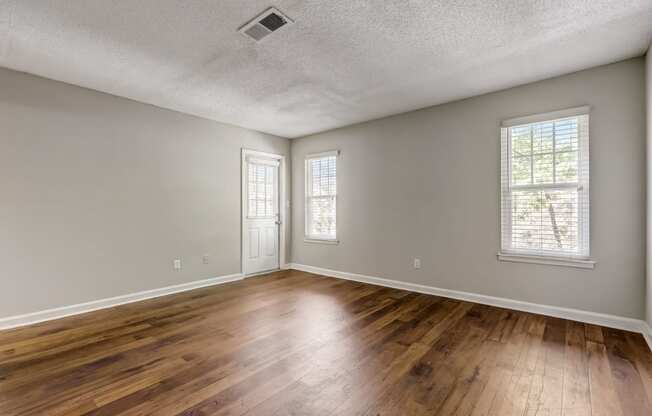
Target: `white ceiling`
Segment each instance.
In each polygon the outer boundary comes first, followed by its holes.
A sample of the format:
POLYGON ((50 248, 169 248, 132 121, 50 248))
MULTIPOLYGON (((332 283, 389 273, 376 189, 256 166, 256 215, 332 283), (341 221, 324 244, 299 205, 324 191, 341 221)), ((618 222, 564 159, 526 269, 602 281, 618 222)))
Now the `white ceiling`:
POLYGON ((644 54, 652 35, 652 0, 366 0, 178 0, 0 0, 0 66, 11 68, 239 126, 288 137, 296 137, 563 74, 644 54), (297 22, 283 28, 257 44, 237 32, 238 27, 273 4, 297 22))

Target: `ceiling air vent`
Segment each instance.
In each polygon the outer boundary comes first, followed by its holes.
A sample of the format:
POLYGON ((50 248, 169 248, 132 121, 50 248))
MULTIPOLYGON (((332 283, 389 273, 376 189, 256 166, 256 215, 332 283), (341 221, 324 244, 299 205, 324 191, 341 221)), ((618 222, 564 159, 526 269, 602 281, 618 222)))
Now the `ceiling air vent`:
POLYGON ((239 32, 258 42, 273 32, 276 31, 286 25, 294 23, 294 22, 278 10, 272 7, 266 10, 238 29, 239 32))

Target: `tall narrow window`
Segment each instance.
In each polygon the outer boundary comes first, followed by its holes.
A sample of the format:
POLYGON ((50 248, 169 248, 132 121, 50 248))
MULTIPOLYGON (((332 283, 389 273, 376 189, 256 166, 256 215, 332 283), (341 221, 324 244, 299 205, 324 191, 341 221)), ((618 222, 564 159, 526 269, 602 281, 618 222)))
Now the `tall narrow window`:
POLYGON ((501 171, 502 255, 514 255, 583 260, 588 258, 590 253, 589 238, 589 125, 588 108, 568 110, 504 122, 501 131, 501 171))
POLYGON ((307 156, 305 163, 306 185, 305 219, 306 217, 305 234, 306 238, 311 240, 336 241, 337 235, 336 231, 337 201, 337 151, 307 156))
POLYGON ((274 178, 275 169, 273 165, 251 161, 248 165, 248 217, 253 218, 261 218, 272 217, 274 214, 274 190, 275 176, 274 178))

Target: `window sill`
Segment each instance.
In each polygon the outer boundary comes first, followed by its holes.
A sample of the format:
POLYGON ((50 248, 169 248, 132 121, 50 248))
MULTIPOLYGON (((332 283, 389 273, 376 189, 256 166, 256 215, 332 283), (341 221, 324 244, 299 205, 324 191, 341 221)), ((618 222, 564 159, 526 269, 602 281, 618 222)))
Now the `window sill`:
POLYGON ((595 267, 596 261, 589 259, 580 259, 557 257, 547 257, 531 255, 504 253, 498 253, 497 257, 500 261, 525 263, 549 265, 570 267, 588 269, 592 269, 595 267))
POLYGON ((305 239, 304 237, 304 242, 309 243, 320 244, 335 245, 339 244, 339 240, 325 239, 320 239, 310 238, 306 237, 305 239))

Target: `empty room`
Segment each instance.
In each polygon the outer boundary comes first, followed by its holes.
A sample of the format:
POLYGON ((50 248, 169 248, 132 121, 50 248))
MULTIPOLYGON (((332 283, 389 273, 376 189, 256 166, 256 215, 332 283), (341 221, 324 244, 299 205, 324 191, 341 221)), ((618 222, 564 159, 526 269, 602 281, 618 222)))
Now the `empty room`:
POLYGON ((189 416, 194 415, 303 416, 652 416, 652 0, 275 0, 0 0, 0 416, 189 416))

